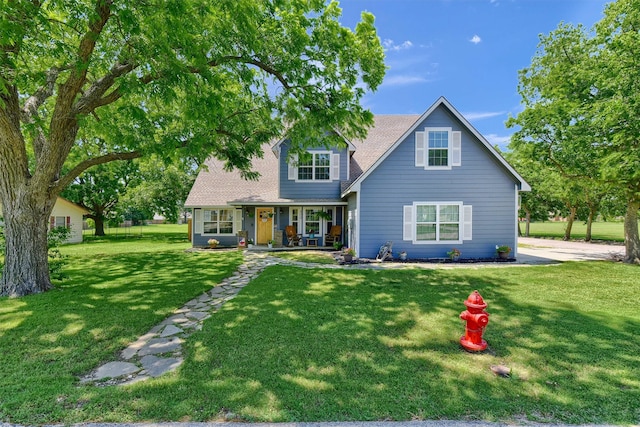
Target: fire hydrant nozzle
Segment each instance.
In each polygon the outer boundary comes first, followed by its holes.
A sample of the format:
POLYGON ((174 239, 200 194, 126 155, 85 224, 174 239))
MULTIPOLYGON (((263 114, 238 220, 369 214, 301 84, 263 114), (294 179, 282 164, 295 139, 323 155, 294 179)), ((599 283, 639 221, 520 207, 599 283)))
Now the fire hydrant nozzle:
POLYGON ((467 309, 460 314, 460 318, 466 321, 465 335, 460 338, 460 343, 466 350, 473 351, 484 351, 487 347, 487 342, 482 337, 485 328, 489 321, 489 314, 484 310, 487 306, 482 297, 475 289, 464 303, 467 309))

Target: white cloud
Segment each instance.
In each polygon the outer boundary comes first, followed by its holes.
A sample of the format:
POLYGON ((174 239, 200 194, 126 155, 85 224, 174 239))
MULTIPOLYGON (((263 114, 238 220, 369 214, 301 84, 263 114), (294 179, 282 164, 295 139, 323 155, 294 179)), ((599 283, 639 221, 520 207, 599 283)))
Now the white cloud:
POLYGON ((464 113, 463 115, 468 121, 479 120, 500 116, 506 114, 506 112, 502 111, 498 111, 500 112, 478 112, 464 113))
POLYGON ((510 142, 511 138, 511 135, 506 136, 502 136, 495 134, 487 134, 489 135, 484 135, 488 142, 493 146, 497 145, 502 151, 505 151, 510 142))
POLYGON ((475 44, 479 44, 482 40, 478 35, 474 35, 469 41, 475 44))
POLYGON ((402 86, 420 83, 424 83, 430 81, 424 77, 413 75, 397 75, 395 76, 390 76, 385 78, 383 82, 383 86, 402 86))
POLYGON ((403 42, 400 44, 396 44, 393 40, 389 39, 385 39, 382 43, 385 50, 390 51, 397 51, 410 49, 413 45, 412 41, 407 40, 403 42))

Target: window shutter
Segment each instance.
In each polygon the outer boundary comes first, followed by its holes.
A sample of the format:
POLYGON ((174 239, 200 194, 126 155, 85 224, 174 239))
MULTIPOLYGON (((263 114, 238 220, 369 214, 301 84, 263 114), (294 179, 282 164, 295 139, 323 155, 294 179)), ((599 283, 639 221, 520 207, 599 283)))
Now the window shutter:
POLYGON ((298 158, 296 154, 289 159, 288 168, 288 180, 294 180, 296 179, 297 171, 297 166, 296 168, 298 158))
POLYGON ((462 240, 472 240, 472 205, 463 205, 463 227, 462 240))
POLYGON ((403 240, 413 240, 414 235, 413 230, 414 230, 413 215, 413 205, 403 206, 403 240))
POLYGON ((453 131, 452 134, 452 163, 451 161, 452 166, 461 166, 461 131, 453 131))
POLYGON ((234 233, 237 233, 242 230, 242 209, 235 209, 234 212, 234 233))
POLYGON ((202 211, 201 209, 194 209, 194 233, 202 234, 203 232, 202 211))
POLYGON ((426 146, 425 135, 425 131, 419 131, 415 133, 415 167, 424 167, 425 165, 426 146))
POLYGON ((50 229, 51 231, 54 227, 55 229, 55 218, 54 216, 50 216, 50 229))
POLYGON ((334 153, 336 154, 332 154, 331 165, 331 179, 334 180, 339 180, 340 178, 340 154, 338 153, 334 153))
POLYGON ((66 227, 69 228, 71 227, 71 218, 72 217, 68 216, 66 218, 66 227))

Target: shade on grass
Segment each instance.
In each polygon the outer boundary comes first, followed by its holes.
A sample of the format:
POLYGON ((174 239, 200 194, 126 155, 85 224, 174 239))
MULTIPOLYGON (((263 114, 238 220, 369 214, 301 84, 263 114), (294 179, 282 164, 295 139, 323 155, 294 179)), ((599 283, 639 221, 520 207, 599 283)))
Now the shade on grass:
POLYGON ((453 419, 518 420, 524 418, 550 422, 638 424, 640 345, 636 336, 640 326, 637 267, 605 262, 567 263, 559 266, 468 268, 393 271, 308 269, 277 266, 266 270, 205 323, 202 331, 192 335, 182 347, 186 361, 177 371, 152 380, 125 387, 98 387, 79 384, 79 378, 105 361, 113 361, 123 348, 188 300, 211 288, 240 264, 239 251, 186 252, 185 236, 148 236, 99 240, 62 248, 69 257, 68 278, 49 293, 18 299, 0 298, 0 420, 25 424, 95 421, 202 421, 226 418, 265 421, 453 419), (489 305, 490 321, 485 334, 490 350, 482 354, 466 353, 457 343, 465 328, 458 317, 471 290, 478 289, 489 305), (511 378, 496 377, 488 367, 501 363, 511 368, 511 378))
POLYGON ((81 417, 83 405, 87 402, 82 387, 78 388, 78 378, 106 361, 114 360, 122 349, 169 315, 184 303, 210 289, 235 270, 241 261, 241 255, 236 251, 229 252, 187 253, 182 249, 154 252, 154 246, 147 246, 147 252, 142 251, 139 242, 129 242, 129 250, 123 245, 119 254, 106 254, 105 248, 84 245, 86 256, 72 255, 65 270, 68 278, 52 291, 19 299, 0 299, 0 412, 0 420, 33 424, 65 420, 79 412, 81 417))
POLYGON ((304 270, 287 267, 271 267, 205 324, 204 330, 192 336, 185 348, 186 362, 177 373, 124 389, 84 390, 89 402, 75 422, 90 414, 106 420, 216 420, 225 415, 252 421, 301 421, 459 419, 507 420, 526 418, 550 422, 589 423, 638 423, 640 347, 636 335, 640 322, 637 310, 636 267, 606 263, 569 263, 561 266, 392 271, 366 271, 304 270), (458 315, 464 308, 463 301, 473 289, 478 289, 488 302, 491 319, 484 337, 489 341, 489 352, 474 355, 461 350, 458 341, 464 329, 458 315), (510 378, 496 377, 489 368, 502 363, 513 370, 510 378))

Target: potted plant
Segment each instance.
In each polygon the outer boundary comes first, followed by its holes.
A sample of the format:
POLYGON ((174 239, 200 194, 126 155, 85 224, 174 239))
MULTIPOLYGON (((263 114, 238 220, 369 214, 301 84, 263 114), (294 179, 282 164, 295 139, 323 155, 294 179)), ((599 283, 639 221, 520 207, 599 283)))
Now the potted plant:
POLYGON ((273 248, 273 244, 276 242, 272 239, 271 239, 269 240, 268 241, 268 248, 271 248, 269 249, 273 248))
POLYGON ((343 250, 343 254, 342 255, 345 262, 352 262, 353 258, 356 254, 355 250, 352 248, 347 248, 343 250))
POLYGON ((447 254, 452 261, 458 261, 460 257, 461 253, 461 251, 460 250, 456 248, 452 248, 452 250, 448 252, 447 253, 447 254))
POLYGON ((399 259, 403 261, 405 261, 407 258, 407 252, 405 251, 401 251, 399 254, 399 259))
POLYGON ((496 251, 498 255, 499 258, 503 259, 507 259, 512 249, 507 245, 496 245, 496 251))
POLYGON ((217 239, 213 238, 212 238, 208 240, 208 244, 210 248, 216 248, 219 244, 220 243, 217 239))
POLYGON ((254 244, 254 243, 253 239, 248 239, 247 242, 247 247, 249 248, 253 248, 254 244))
POLYGON ((343 247, 343 243, 337 241, 333 243, 333 246, 336 251, 338 251, 343 247))

